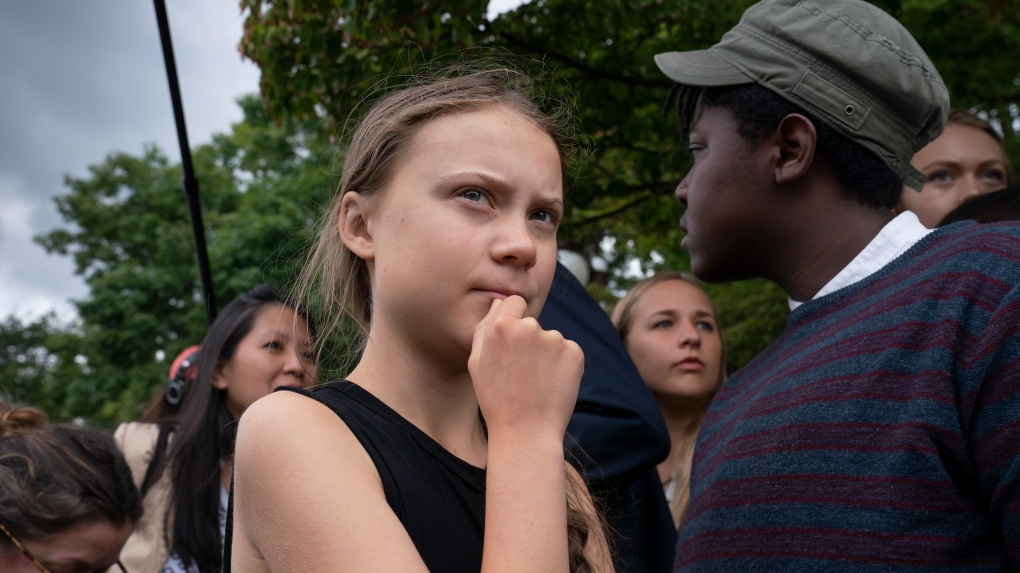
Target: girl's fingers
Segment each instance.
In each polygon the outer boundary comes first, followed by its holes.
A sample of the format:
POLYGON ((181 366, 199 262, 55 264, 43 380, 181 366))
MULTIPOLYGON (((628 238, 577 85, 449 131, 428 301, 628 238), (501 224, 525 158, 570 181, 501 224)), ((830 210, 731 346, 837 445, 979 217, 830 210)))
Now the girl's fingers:
POLYGON ((494 299, 486 316, 476 325, 473 337, 472 351, 474 355, 480 350, 483 343, 483 339, 490 326, 498 317, 505 316, 516 319, 520 319, 524 317, 527 311, 527 304, 522 297, 514 295, 502 300, 498 299, 494 299))
POLYGON ((489 310, 483 319, 476 325, 474 335, 474 343, 479 343, 480 333, 483 333, 491 323, 495 317, 497 312, 503 301, 499 299, 493 299, 489 310))
POLYGON ((512 295, 502 301, 497 310, 498 314, 520 319, 524 317, 527 311, 527 304, 523 298, 517 295, 512 295))

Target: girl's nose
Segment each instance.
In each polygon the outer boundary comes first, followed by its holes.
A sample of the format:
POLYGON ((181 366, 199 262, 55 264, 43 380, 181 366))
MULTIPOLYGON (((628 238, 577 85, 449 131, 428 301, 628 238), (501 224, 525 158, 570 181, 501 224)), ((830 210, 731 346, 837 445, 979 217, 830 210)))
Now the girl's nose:
POLYGON ((695 347, 700 346, 700 336, 701 332, 694 324, 687 322, 681 322, 680 328, 677 341, 679 346, 693 346, 695 347))
POLYGON ((493 248, 492 256, 497 262, 517 265, 528 269, 535 265, 537 253, 537 247, 535 239, 528 227, 526 219, 520 222, 515 222, 508 221, 500 227, 498 236, 493 248))

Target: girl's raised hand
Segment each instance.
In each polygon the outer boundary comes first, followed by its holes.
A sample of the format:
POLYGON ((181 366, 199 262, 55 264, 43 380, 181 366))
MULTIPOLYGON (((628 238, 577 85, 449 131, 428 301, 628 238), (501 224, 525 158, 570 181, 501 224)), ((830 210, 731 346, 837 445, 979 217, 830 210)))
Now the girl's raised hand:
POLYGON ((577 344, 564 338, 559 332, 543 330, 535 318, 525 317, 527 305, 522 297, 512 295, 504 300, 494 300, 487 315, 476 327, 468 366, 480 407, 490 434, 504 430, 515 434, 553 432, 561 441, 574 407, 584 366, 583 352, 577 344))

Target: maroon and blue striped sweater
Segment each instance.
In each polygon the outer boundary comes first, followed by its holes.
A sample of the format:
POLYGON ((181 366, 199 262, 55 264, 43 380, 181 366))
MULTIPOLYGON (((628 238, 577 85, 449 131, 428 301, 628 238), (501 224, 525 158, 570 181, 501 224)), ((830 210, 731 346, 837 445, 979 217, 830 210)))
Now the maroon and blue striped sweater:
POLYGON ((675 570, 685 572, 742 572, 1020 571, 1020 225, 980 226, 966 222, 935 231, 872 276, 793 310, 782 337, 725 383, 707 414, 696 449, 692 480, 692 499, 680 534, 675 570))

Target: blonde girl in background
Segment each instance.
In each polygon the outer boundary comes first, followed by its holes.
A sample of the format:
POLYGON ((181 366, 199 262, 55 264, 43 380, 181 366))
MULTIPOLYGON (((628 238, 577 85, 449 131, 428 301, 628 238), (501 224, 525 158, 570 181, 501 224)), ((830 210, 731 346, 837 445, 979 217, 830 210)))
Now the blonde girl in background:
POLYGON ((303 278, 323 308, 324 340, 346 317, 362 327, 366 337, 360 359, 345 381, 329 383, 311 392, 277 392, 253 405, 241 419, 235 463, 232 549, 225 571, 434 571, 611 571, 612 563, 600 523, 582 480, 564 460, 563 438, 577 395, 584 359, 578 346, 535 322, 548 293, 556 264, 556 231, 564 210, 566 139, 560 125, 532 103, 528 77, 506 68, 452 74, 392 92, 372 106, 354 131, 346 150, 342 179, 303 278))
POLYGON ((670 436, 671 446, 670 455, 657 467, 675 524, 679 530, 690 496, 690 477, 694 448, 703 418, 714 396, 725 380, 725 355, 721 329, 713 306, 707 294, 696 279, 675 272, 661 272, 635 284, 613 309, 612 320, 639 372, 655 398, 664 417, 670 436))

